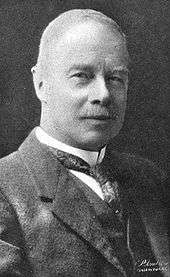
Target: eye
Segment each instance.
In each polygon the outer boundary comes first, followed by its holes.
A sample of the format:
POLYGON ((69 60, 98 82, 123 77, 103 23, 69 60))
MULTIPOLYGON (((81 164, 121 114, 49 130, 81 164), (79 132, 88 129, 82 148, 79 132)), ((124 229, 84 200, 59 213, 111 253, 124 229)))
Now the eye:
POLYGON ((75 77, 81 79, 89 79, 90 78, 89 74, 88 74, 84 72, 78 72, 72 75, 72 77, 75 77))
POLYGON ((124 82, 123 78, 116 76, 108 76, 107 79, 109 81, 117 83, 124 84, 124 82))
POLYGON ((86 72, 80 71, 81 72, 77 72, 73 74, 72 75, 71 77, 75 83, 75 84, 80 85, 86 85, 90 83, 94 77, 94 74, 90 72, 86 72))

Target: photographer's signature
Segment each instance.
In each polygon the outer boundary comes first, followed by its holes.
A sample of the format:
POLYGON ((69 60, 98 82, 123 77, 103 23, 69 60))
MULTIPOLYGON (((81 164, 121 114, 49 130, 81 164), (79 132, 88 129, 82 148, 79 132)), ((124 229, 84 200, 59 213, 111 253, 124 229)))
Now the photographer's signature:
POLYGON ((164 262, 160 261, 152 262, 151 260, 143 259, 144 260, 140 260, 136 262, 136 270, 139 272, 146 272, 151 271, 149 272, 160 271, 167 271, 168 269, 168 262, 164 262))

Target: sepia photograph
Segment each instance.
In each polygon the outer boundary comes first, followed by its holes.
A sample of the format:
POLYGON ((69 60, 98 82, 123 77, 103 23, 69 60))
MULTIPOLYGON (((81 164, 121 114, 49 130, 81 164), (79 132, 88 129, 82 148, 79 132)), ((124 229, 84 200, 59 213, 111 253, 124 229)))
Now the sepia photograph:
POLYGON ((168 0, 28 0, 0 0, 0 277, 170 277, 169 228, 170 169, 169 164, 170 141, 169 130, 170 107, 169 98, 169 39, 170 17, 168 0))

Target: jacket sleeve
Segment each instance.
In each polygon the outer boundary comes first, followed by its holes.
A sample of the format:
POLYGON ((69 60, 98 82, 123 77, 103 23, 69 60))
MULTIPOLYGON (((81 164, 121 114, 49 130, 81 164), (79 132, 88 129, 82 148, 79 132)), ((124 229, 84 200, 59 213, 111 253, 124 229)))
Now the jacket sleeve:
POLYGON ((31 276, 27 270, 28 266, 26 263, 26 255, 25 255, 21 245, 22 245, 22 236, 21 231, 19 227, 15 213, 12 207, 8 202, 6 198, 2 195, 1 190, 0 192, 0 277, 12 277, 31 276))

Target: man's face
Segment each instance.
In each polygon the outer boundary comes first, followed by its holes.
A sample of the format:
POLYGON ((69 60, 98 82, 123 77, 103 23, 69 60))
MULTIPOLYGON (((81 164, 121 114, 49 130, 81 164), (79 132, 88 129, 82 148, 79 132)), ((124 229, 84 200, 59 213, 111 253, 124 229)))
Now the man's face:
POLYGON ((111 31, 109 27, 99 23, 87 22, 73 27, 58 41, 54 40, 51 44, 49 66, 49 76, 47 80, 47 90, 48 122, 50 129, 50 134, 59 140, 77 148, 94 151, 101 149, 106 144, 118 133, 123 124, 126 103, 127 93, 128 74, 127 67, 127 52, 121 36, 119 33, 111 31))

